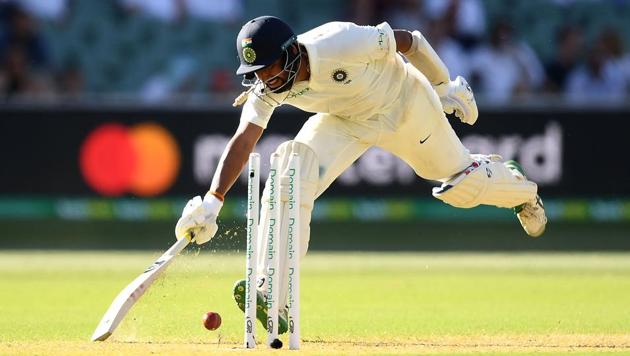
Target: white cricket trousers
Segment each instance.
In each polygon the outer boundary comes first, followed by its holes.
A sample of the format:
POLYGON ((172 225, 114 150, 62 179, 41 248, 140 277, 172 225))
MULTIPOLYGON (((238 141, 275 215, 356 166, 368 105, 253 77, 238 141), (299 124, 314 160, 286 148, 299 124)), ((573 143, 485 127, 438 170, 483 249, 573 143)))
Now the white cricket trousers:
MULTIPOLYGON (((321 195, 337 177, 368 149, 373 146, 379 147, 396 155, 412 167, 418 176, 426 179, 443 181, 462 171, 472 163, 472 158, 453 130, 443 112, 439 98, 424 76, 411 66, 405 79, 406 83, 402 93, 385 114, 378 114, 365 121, 352 121, 328 114, 317 114, 309 118, 294 140, 312 147, 319 160, 319 180, 315 198, 321 195)), ((310 238, 311 209, 302 207, 300 217, 300 240, 301 258, 306 255, 310 238)), ((259 271, 266 270, 265 248, 267 240, 265 223, 267 216, 266 205, 263 201, 258 247, 258 259, 259 271)), ((286 270, 287 257, 286 252, 286 242, 281 239, 280 252, 280 300, 282 304, 286 301, 288 282, 286 270)), ((264 291, 267 287, 266 281, 258 286, 264 291)), ((268 186, 263 194, 268 194, 268 186)))
POLYGON ((412 167, 416 174, 425 179, 443 181, 465 169, 472 163, 472 158, 455 133, 444 113, 438 96, 424 76, 408 64, 408 70, 405 85, 399 98, 391 104, 389 111, 384 114, 378 114, 365 121, 352 121, 328 114, 317 114, 309 118, 294 140, 307 144, 316 152, 320 165, 320 181, 316 197, 322 194, 334 180, 368 149, 373 146, 379 147, 395 155, 412 167))

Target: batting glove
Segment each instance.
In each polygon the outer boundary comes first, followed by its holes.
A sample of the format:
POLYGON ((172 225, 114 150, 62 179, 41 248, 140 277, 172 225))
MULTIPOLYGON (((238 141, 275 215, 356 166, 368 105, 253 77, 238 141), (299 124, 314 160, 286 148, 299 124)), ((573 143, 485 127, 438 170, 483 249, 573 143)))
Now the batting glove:
POLYGON ((472 90, 465 79, 459 75, 454 81, 450 81, 446 83, 442 83, 434 87, 434 88, 439 96, 444 110, 447 114, 454 114, 463 122, 472 125, 477 121, 478 115, 478 110, 472 90))
POLYGON ((211 239, 216 233, 218 229, 216 222, 217 217, 223 204, 219 199, 212 195, 208 195, 202 200, 199 195, 191 199, 184 208, 182 215, 178 221, 175 228, 175 232, 177 239, 181 239, 189 232, 193 234, 195 242, 200 245, 205 243, 211 239))

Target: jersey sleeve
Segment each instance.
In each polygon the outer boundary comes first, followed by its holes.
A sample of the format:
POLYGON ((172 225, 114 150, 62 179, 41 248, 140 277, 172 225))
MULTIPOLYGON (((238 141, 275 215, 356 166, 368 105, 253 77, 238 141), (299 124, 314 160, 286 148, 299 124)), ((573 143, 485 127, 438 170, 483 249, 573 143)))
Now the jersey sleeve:
POLYGON ((243 122, 244 121, 252 123, 265 129, 272 115, 275 108, 272 106, 266 103, 255 94, 254 93, 250 93, 247 100, 243 106, 241 113, 240 121, 243 122))
POLYGON ((395 55, 396 51, 396 43, 393 30, 386 21, 376 26, 361 26, 348 22, 346 23, 334 23, 334 26, 325 26, 320 30, 329 32, 318 37, 326 37, 330 36, 331 41, 327 41, 325 46, 321 45, 320 52, 322 56, 331 58, 339 55, 346 60, 366 62, 380 59, 388 55, 395 55))

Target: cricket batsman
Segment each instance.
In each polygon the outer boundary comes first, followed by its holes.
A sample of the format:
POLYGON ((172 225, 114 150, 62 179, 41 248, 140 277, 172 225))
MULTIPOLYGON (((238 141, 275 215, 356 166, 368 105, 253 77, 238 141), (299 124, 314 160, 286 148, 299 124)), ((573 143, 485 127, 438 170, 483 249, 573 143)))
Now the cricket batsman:
MULTIPOLYGON (((296 36, 290 26, 276 17, 264 16, 250 20, 242 27, 235 42, 240 62, 236 74, 243 77, 243 83, 248 89, 236 99, 235 105, 243 105, 239 126, 225 149, 215 173, 210 189, 203 199, 198 196, 190 200, 176 226, 176 237, 182 239, 187 232, 193 232, 197 243, 203 244, 213 237, 217 230, 216 220, 228 191, 237 179, 276 108, 286 104, 313 113, 293 140, 281 144, 276 150, 285 168, 291 154, 298 153, 300 160, 300 240, 302 257, 307 253, 309 240, 311 213, 315 201, 345 169, 371 147, 377 146, 397 156, 409 165, 420 178, 442 182, 441 186, 433 188, 432 196, 455 207, 472 208, 482 204, 513 209, 525 232, 532 237, 538 237, 544 232, 547 218, 535 183, 527 179, 520 165, 513 161, 503 162, 499 155, 472 154, 464 147, 450 125, 445 113, 452 113, 463 122, 473 126, 478 117, 478 110, 471 88, 462 76, 451 81, 448 69, 419 31, 394 30, 385 22, 375 26, 360 26, 347 22, 331 22, 296 36)), ((262 195, 258 259, 260 265, 264 265, 265 224, 269 199, 269 183, 262 195)), ((280 301, 287 301, 286 246, 280 246, 281 284, 280 301)), ((287 331, 286 311, 281 309, 278 323, 280 334, 287 331)), ((262 277, 258 284, 259 294, 266 288, 262 277)), ((259 313, 258 318, 265 325, 267 316, 259 313)))

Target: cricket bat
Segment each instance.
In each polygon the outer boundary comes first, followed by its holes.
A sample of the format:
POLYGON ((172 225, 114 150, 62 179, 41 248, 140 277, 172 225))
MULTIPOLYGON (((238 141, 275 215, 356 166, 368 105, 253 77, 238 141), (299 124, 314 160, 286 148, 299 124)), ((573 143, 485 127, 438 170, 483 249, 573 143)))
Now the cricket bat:
POLYGON ((187 235, 176 242, 141 274, 122 290, 116 297, 104 315, 94 332, 91 339, 93 341, 104 341, 110 336, 136 302, 141 297, 157 278, 168 266, 174 257, 186 247, 191 241, 191 236, 187 235))

